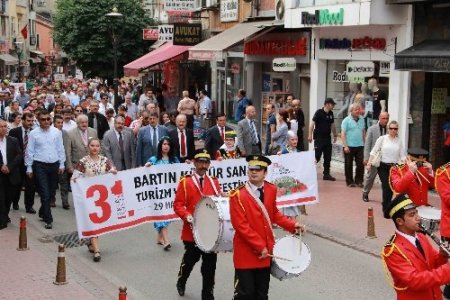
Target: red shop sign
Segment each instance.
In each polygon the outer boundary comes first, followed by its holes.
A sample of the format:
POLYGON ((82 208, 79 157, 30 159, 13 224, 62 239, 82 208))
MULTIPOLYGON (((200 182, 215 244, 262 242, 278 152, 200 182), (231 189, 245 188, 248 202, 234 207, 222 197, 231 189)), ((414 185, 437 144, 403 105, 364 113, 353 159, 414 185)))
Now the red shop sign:
POLYGON ((306 56, 307 43, 308 39, 304 37, 294 41, 290 40, 282 40, 252 41, 245 43, 244 50, 244 54, 249 55, 256 55, 279 56, 306 56))

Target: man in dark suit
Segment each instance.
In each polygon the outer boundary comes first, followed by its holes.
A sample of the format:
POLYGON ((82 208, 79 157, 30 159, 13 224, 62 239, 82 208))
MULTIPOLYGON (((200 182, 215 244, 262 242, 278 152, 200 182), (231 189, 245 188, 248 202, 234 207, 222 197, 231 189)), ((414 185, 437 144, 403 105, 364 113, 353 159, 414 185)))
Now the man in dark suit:
POLYGON ((113 105, 116 112, 117 112, 120 105, 124 103, 125 103, 125 95, 126 97, 125 89, 121 87, 120 86, 118 93, 115 94, 114 100, 114 105, 113 105))
POLYGON ((110 129, 106 117, 98 112, 99 108, 99 104, 95 101, 91 101, 90 106, 90 111, 88 115, 88 126, 95 129, 97 132, 98 137, 101 141, 103 139, 104 133, 110 129))
POLYGON ((245 118, 238 122, 237 133, 237 142, 238 146, 241 151, 242 156, 261 154, 261 140, 257 128, 255 120, 256 118, 256 110, 254 106, 248 105, 245 111, 245 118))
POLYGON ((124 119, 121 115, 115 118, 114 124, 115 128, 110 130, 105 133, 102 146, 102 149, 105 156, 112 161, 117 170, 120 171, 130 169, 135 167, 135 155, 136 151, 135 146, 135 139, 133 134, 131 130, 125 130, 124 123, 124 119))
POLYGON ((187 117, 183 114, 179 114, 176 118, 176 123, 177 129, 169 132, 169 136, 171 140, 174 149, 174 153, 178 158, 180 162, 184 162, 192 160, 195 150, 194 137, 192 129, 186 128, 187 122, 187 117))
POLYGON ((23 162, 23 155, 16 138, 7 136, 7 124, 4 120, 0 120, 0 229, 6 228, 9 221, 9 213, 11 204, 20 187, 21 181, 20 169, 23 162))
POLYGON ((158 124, 159 119, 157 112, 149 112, 149 125, 143 127, 139 129, 137 137, 136 156, 136 166, 144 166, 150 157, 157 154, 157 148, 159 140, 162 136, 167 136, 168 132, 166 127, 158 124))
POLYGON ((220 147, 224 144, 225 132, 233 130, 230 127, 226 126, 226 118, 225 114, 220 114, 216 116, 217 126, 212 127, 207 131, 205 143, 205 148, 211 156, 211 159, 214 159, 217 151, 220 147))
POLYGON ((295 114, 295 117, 297 121, 298 126, 297 133, 298 141, 297 146, 297 150, 301 151, 305 151, 305 148, 303 140, 304 138, 303 128, 305 127, 305 118, 304 113, 301 107, 301 101, 298 99, 294 99, 292 102, 295 114))
MULTIPOLYGON (((24 112, 22 116, 22 126, 10 130, 9 136, 17 139, 22 155, 22 159, 25 155, 25 152, 28 141, 28 136, 32 128, 34 120, 34 115, 30 112, 24 112)), ((35 214, 36 212, 33 207, 34 203, 35 192, 36 190, 34 180, 26 176, 26 170, 25 166, 22 161, 20 172, 22 181, 25 188, 24 195, 24 200, 26 212, 31 214, 35 214)), ((21 191, 22 190, 18 189, 12 201, 14 210, 18 210, 21 191)))

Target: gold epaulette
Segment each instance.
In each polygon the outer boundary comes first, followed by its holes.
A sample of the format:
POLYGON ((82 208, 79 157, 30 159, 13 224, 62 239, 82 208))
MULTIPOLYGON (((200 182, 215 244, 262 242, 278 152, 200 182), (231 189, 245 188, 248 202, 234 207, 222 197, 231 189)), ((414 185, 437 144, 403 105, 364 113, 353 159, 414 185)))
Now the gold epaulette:
POLYGON ((437 167, 436 174, 438 176, 439 176, 447 170, 448 169, 446 168, 450 166, 450 162, 447 163, 443 165, 438 168, 437 167))
POLYGON ((393 234, 389 240, 388 240, 384 246, 385 251, 387 247, 392 247, 394 243, 396 236, 396 234, 393 234))
POLYGON ((239 193, 239 190, 245 187, 245 184, 243 184, 239 186, 229 192, 229 196, 231 197, 234 196, 239 193))
POLYGON ((399 287, 395 286, 394 281, 390 273, 386 262, 385 259, 391 255, 394 251, 395 250, 397 250, 408 263, 412 265, 411 261, 408 258, 396 245, 395 242, 396 234, 394 234, 387 242, 384 246, 381 253, 381 257, 385 276, 388 283, 396 290, 402 291, 408 289, 408 286, 404 287, 399 287))

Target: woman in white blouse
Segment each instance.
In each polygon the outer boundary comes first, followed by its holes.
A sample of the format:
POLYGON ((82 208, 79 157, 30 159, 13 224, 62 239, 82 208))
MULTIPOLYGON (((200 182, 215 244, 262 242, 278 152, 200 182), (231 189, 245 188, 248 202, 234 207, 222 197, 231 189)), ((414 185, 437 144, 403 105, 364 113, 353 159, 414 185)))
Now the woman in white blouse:
MULTIPOLYGON (((404 162, 406 158, 406 151, 398 135, 399 125, 397 121, 393 120, 387 124, 388 134, 379 137, 370 153, 369 162, 368 160, 367 166, 368 170, 372 167, 371 163, 379 150, 381 154, 380 164, 378 168, 378 174, 382 184, 382 203, 383 211, 384 213, 392 198, 393 193, 390 187, 389 179, 390 167, 396 164, 404 162)), ((384 214, 385 218, 389 219, 388 215, 384 214)))

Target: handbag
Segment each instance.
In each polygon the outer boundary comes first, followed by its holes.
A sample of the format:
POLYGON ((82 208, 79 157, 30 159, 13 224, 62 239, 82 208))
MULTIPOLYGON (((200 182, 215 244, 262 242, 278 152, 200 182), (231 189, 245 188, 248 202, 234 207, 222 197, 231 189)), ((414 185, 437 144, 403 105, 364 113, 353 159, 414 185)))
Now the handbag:
POLYGON ((382 153, 381 151, 383 144, 384 140, 384 136, 380 137, 382 138, 381 144, 379 148, 375 154, 373 156, 372 160, 370 161, 371 165, 375 167, 379 167, 380 165, 382 153))

